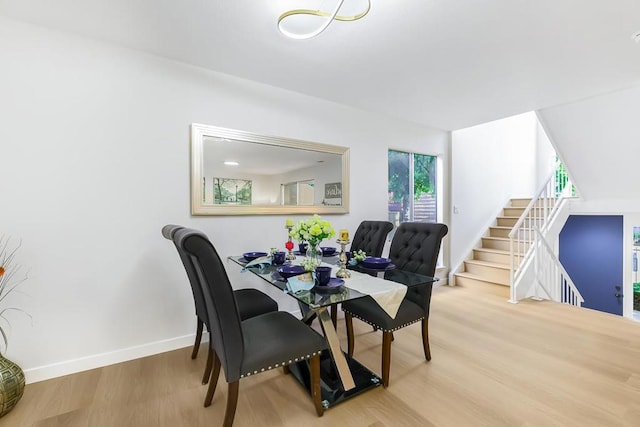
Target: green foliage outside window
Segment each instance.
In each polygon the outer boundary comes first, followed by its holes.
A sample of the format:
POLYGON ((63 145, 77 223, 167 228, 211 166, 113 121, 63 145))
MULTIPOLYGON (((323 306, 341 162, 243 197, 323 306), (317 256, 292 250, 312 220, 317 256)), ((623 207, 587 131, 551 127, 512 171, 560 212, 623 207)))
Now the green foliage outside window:
POLYGON ((436 161, 437 157, 433 156, 389 150, 388 155, 388 186, 390 210, 392 209, 392 205, 398 205, 400 211, 402 215, 401 222, 408 217, 408 213, 411 204, 410 199, 412 191, 414 200, 418 200, 425 194, 431 194, 435 195, 436 189, 436 161), (413 160, 413 188, 410 188, 409 178, 411 173, 411 163, 413 160))

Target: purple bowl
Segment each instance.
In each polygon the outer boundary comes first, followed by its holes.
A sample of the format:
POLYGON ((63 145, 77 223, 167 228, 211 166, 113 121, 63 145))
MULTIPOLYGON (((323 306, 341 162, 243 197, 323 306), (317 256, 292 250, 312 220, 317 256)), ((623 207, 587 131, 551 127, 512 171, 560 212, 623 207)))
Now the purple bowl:
POLYGON ((247 252, 243 254, 243 257, 249 262, 254 260, 260 257, 263 257, 269 255, 265 252, 247 252))
POLYGON ((277 271, 282 277, 286 279, 293 276, 299 275, 305 273, 305 268, 299 265, 284 265, 279 267, 278 267, 277 271))
POLYGON ((376 269, 384 269, 390 264, 390 260, 386 258, 376 257, 367 257, 362 261, 362 265, 367 268, 376 269))
POLYGON ((335 254, 336 252, 336 248, 334 247, 321 247, 321 249, 324 257, 325 256, 331 256, 335 254))

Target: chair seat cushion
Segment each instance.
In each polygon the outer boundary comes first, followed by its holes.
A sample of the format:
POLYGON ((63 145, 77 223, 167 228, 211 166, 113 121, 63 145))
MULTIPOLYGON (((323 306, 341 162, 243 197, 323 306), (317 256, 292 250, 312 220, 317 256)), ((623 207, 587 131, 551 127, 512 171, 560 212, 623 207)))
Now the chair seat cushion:
POLYGON ((324 337, 296 318, 288 312, 270 312, 242 321, 242 329, 244 340, 244 358, 241 369, 241 377, 256 374, 271 369, 283 366, 318 355, 321 351, 327 348, 324 337))
POLYGON ((273 312, 278 310, 278 306, 277 302, 264 293, 256 289, 240 289, 234 291, 234 295, 238 308, 241 320, 248 319, 264 313, 273 312))
POLYGON ((402 302, 395 318, 393 319, 370 297, 366 297, 360 298, 342 303, 342 309, 353 316, 356 317, 385 331, 392 331, 416 322, 424 318, 425 313, 423 308, 406 298, 402 302))

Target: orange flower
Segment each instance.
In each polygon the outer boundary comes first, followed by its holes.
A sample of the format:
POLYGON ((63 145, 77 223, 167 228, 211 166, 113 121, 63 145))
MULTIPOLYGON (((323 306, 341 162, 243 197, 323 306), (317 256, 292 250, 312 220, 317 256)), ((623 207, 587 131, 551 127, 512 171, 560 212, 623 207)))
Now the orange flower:
POLYGON ((0 278, 5 272, 5 268, 1 266, 0 267, 0 278))

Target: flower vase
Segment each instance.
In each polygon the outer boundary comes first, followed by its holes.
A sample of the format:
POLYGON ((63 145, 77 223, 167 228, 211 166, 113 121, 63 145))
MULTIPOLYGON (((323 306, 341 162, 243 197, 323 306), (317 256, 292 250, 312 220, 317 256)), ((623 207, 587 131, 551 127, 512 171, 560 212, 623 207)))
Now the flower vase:
POLYGON ((307 246, 306 253, 306 257, 315 260, 316 264, 316 265, 320 265, 322 262, 322 251, 320 247, 320 242, 314 242, 316 243, 309 242, 307 246))
POLYGON ((11 361, 0 355, 0 417, 4 416, 7 413, 17 404, 21 397, 22 397, 25 385, 25 379, 23 370, 18 365, 11 361))

